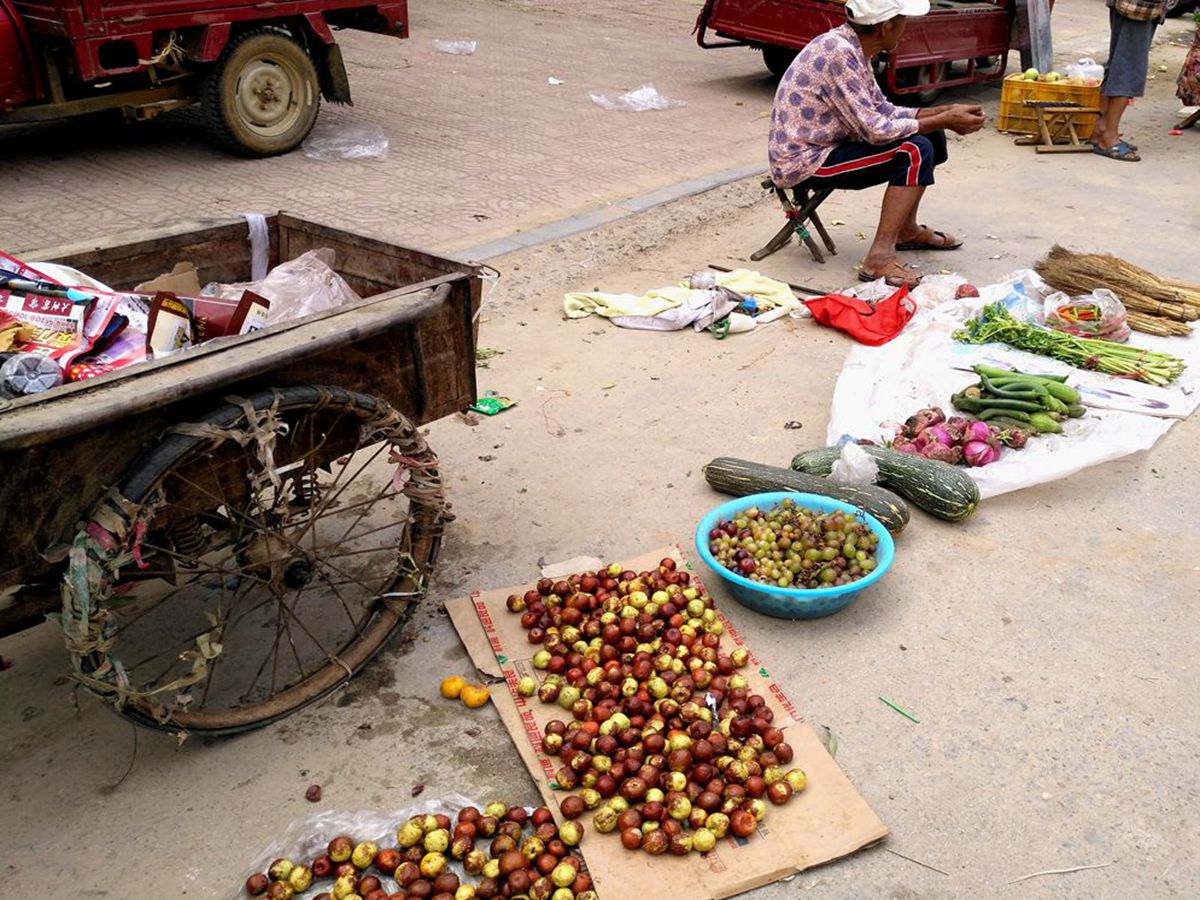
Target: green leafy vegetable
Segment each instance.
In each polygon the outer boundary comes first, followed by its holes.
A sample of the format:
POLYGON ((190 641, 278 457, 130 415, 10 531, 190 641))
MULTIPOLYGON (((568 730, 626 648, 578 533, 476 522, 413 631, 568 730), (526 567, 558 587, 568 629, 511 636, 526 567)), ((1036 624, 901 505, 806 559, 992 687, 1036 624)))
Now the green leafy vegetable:
POLYGON ((1022 350, 1054 358, 1082 369, 1094 370, 1115 376, 1132 378, 1156 385, 1164 385, 1178 378, 1185 368, 1183 361, 1169 354, 1101 340, 1082 338, 1024 323, 1015 317, 999 302, 985 306, 979 317, 970 320, 953 336, 960 342, 977 344, 1001 342, 1022 350))

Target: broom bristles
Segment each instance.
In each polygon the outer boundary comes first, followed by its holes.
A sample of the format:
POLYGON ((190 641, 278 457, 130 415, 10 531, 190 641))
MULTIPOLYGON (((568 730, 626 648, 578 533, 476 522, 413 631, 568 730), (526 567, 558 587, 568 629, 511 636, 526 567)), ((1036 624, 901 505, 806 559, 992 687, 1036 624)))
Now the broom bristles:
POLYGON ((1177 279, 1164 279, 1132 263, 1108 254, 1075 253, 1056 244, 1034 268, 1051 288, 1073 295, 1085 294, 1102 287, 1112 290, 1128 309, 1186 322, 1200 319, 1200 286, 1177 279))

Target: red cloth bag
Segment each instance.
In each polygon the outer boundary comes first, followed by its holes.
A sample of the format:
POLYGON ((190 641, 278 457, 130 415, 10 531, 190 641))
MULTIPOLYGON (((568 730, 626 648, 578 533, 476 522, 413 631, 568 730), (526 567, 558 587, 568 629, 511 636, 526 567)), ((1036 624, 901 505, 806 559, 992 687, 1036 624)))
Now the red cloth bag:
POLYGON ((879 346, 896 337, 917 311, 916 302, 909 297, 908 286, 903 286, 889 297, 872 305, 856 297, 832 294, 803 301, 818 322, 845 332, 861 343, 870 346, 879 346))

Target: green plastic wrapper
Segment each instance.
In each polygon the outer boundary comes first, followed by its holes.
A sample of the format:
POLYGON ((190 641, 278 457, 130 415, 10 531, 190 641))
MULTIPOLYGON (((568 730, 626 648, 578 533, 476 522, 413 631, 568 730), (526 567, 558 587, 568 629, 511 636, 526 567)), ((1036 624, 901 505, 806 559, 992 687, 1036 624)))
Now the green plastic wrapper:
POLYGON ((497 396, 486 396, 481 398, 469 408, 472 410, 488 416, 493 416, 498 414, 511 406, 516 405, 517 401, 505 397, 497 396))

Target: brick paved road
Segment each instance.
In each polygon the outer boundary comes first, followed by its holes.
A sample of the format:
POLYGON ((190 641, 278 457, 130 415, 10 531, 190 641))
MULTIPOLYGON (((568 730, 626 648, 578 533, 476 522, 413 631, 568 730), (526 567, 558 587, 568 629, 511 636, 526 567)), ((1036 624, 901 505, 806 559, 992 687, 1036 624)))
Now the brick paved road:
MULTIPOLYGON (((352 108, 324 107, 318 127, 378 125, 389 133, 392 155, 385 161, 314 161, 297 151, 284 158, 250 161, 226 156, 185 124, 163 121, 125 128, 105 118, 13 133, 0 131, 4 199, 0 220, 0 246, 16 252, 181 218, 282 209, 440 252, 466 248, 582 212, 600 209, 591 221, 603 221, 608 205, 693 180, 764 164, 765 122, 774 88, 756 52, 745 49, 701 51, 690 35, 699 0, 440 0, 413 0, 412 40, 404 41, 352 32, 340 33, 357 105, 352 108), (648 83, 688 104, 684 109, 635 114, 606 111, 589 100, 589 91, 618 92, 648 83), (474 56, 451 56, 434 50, 433 39, 474 38, 480 43, 474 56), (546 84, 550 75, 566 81, 557 87, 546 84)), ((1099 0, 1064 0, 1056 9, 1059 47, 1099 48, 1106 38, 1106 23, 1099 0)), ((994 102, 1000 89, 990 86, 956 93, 994 102)))
POLYGON ((322 107, 321 125, 381 125, 389 134, 392 149, 387 161, 321 162, 297 152, 274 160, 248 161, 223 155, 185 125, 160 122, 125 129, 101 120, 0 137, 6 200, 0 224, 0 246, 24 249, 179 218, 282 208, 437 250, 472 245, 523 227, 650 191, 682 179, 759 161, 772 86, 752 51, 702 52, 689 38, 697 4, 688 0, 594 4, 452 0, 436 3, 413 0, 412 40, 404 41, 353 32, 341 32, 356 103, 353 108, 322 107), (639 114, 606 111, 589 100, 589 91, 618 92, 651 81, 664 93, 687 101, 685 109, 639 114), (433 38, 478 39, 475 56, 452 56, 434 50, 433 38), (550 87, 551 75, 567 83, 550 87))

